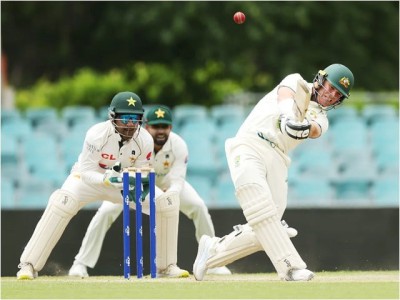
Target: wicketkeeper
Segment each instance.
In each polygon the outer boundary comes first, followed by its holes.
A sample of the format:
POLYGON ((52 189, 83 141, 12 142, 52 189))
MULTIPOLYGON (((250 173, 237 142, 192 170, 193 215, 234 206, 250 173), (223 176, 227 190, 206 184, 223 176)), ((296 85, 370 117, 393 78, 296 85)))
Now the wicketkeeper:
MULTIPOLYGON (((120 172, 123 168, 135 167, 139 168, 152 166, 153 138, 141 125, 144 111, 141 100, 134 92, 120 92, 113 97, 109 109, 109 120, 95 125, 88 130, 81 152, 77 161, 63 185, 51 195, 46 208, 20 258, 19 270, 17 274, 17 279, 32 279, 38 276, 38 272, 43 268, 50 254, 70 221, 83 206, 94 201, 105 200, 111 203, 122 203, 120 172), (123 167, 119 171, 112 167, 116 165, 123 167)), ((177 252, 179 213, 179 197, 175 191, 164 192, 156 187, 156 207, 157 237, 164 237, 168 233, 168 239, 157 238, 157 272, 164 275, 178 275, 184 277, 189 275, 188 271, 180 269, 177 265, 177 252)), ((149 201, 148 197, 143 203, 143 212, 149 214, 149 201)), ((130 207, 135 208, 134 201, 130 207)))
POLYGON ((306 281, 314 278, 314 273, 308 270, 306 264, 299 255, 281 222, 287 204, 288 168, 291 161, 288 153, 308 138, 318 138, 328 130, 327 111, 338 106, 350 95, 350 91, 354 84, 354 76, 348 68, 340 64, 333 64, 318 72, 312 83, 306 84, 311 100, 308 105, 304 120, 298 120, 299 108, 310 99, 299 97, 301 90, 296 94, 298 80, 304 80, 298 73, 288 75, 269 93, 262 98, 254 108, 239 129, 235 137, 227 140, 225 146, 227 159, 237 198, 248 224, 233 227, 234 231, 222 238, 203 236, 200 241, 197 256, 193 266, 193 274, 197 280, 202 280, 208 268, 225 265, 260 250, 264 250, 270 259, 280 278, 289 281, 306 281))
MULTIPOLYGON (((203 200, 196 191, 186 179, 187 164, 188 158, 188 149, 184 140, 178 135, 172 131, 172 113, 168 107, 162 105, 158 105, 153 107, 146 113, 145 124, 147 130, 153 138, 154 142, 154 167, 156 175, 156 186, 162 190, 169 193, 173 192, 178 194, 180 199, 180 211, 185 214, 188 218, 193 220, 196 232, 196 238, 198 242, 203 234, 214 237, 215 233, 212 221, 207 208, 203 200)), ((90 223, 82 243, 81 247, 69 272, 69 276, 88 277, 87 267, 94 268, 98 260, 106 233, 112 224, 120 214, 122 210, 122 205, 108 202, 104 202, 98 210, 90 223)), ((226 267, 222 266, 221 267, 208 270, 208 274, 212 274, 227 275, 232 273, 226 267)), ((168 273, 168 276, 179 276, 180 274, 168 273)), ((165 276, 161 271, 157 276, 165 276)), ((166 236, 162 238, 168 240, 166 236)))

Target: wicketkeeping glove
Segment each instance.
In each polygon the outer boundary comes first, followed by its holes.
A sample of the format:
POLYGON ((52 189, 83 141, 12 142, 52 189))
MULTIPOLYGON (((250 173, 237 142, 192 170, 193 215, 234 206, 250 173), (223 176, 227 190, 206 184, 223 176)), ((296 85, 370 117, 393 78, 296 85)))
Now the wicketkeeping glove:
MULTIPOLYGON (((135 177, 131 176, 129 178, 129 186, 130 184, 129 193, 129 200, 136 203, 136 188, 135 190, 136 181, 135 177)), ((149 192, 149 178, 147 177, 142 177, 141 180, 142 185, 140 187, 142 192, 141 195, 141 201, 143 202, 145 198, 149 192)))
POLYGON ((106 170, 106 172, 104 174, 103 181, 106 186, 113 186, 116 188, 121 190, 123 186, 121 172, 121 164, 120 162, 116 162, 112 168, 113 169, 106 170))

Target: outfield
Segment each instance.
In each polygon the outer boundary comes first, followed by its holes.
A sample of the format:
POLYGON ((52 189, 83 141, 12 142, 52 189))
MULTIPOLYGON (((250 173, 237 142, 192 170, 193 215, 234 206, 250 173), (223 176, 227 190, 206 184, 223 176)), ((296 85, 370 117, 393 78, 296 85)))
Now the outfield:
POLYGON ((344 272, 319 272, 311 282, 281 282, 275 274, 237 274, 230 276, 206 276, 204 281, 198 283, 191 274, 190 278, 180 279, 151 279, 147 277, 139 280, 134 277, 127 281, 123 277, 107 276, 96 276, 84 279, 72 278, 65 276, 44 276, 32 281, 17 281, 15 277, 2 277, 1 288, 1 299, 8 299, 134 299, 150 299, 154 298, 163 299, 399 299, 399 271, 357 272, 344 272))

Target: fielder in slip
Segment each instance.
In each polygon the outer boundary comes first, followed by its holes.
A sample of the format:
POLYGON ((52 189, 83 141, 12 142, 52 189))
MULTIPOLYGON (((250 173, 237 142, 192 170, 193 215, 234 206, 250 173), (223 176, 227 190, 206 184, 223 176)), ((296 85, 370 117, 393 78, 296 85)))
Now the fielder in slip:
MULTIPOLYGON (((92 126, 87 132, 82 150, 77 161, 63 185, 51 195, 46 208, 20 258, 19 270, 17 274, 17 279, 34 279, 45 264, 51 252, 60 238, 69 222, 83 206, 94 201, 105 200, 115 203, 122 203, 122 180, 117 179, 123 175, 112 167, 118 163, 122 168, 135 167, 139 168, 148 167, 153 164, 153 137, 141 125, 144 112, 141 100, 138 95, 131 92, 120 92, 113 97, 109 109, 109 120, 92 126)), ((177 277, 189 277, 188 271, 180 269, 177 265, 177 253, 179 214, 179 197, 175 191, 165 192, 155 187, 156 207, 156 221, 158 225, 156 233, 157 237, 162 237, 168 233, 168 240, 157 240, 157 272, 166 276, 177 277)), ((143 203, 143 212, 149 214, 149 202, 147 198, 143 203)), ((130 207, 135 208, 133 201, 130 207)))
MULTIPOLYGON (((184 140, 178 135, 172 131, 172 114, 169 108, 161 105, 153 106, 146 114, 145 121, 146 130, 152 135, 154 142, 154 167, 156 174, 156 186, 165 191, 178 193, 180 200, 180 211, 189 218, 193 220, 196 232, 196 238, 198 242, 203 234, 213 237, 215 233, 212 221, 207 208, 203 200, 191 185, 190 183, 185 180, 186 176, 188 155, 188 149, 184 140)), ((100 255, 102 245, 107 231, 120 214, 122 210, 122 205, 104 201, 89 225, 80 249, 69 272, 69 276, 88 277, 87 267, 94 268, 100 255)), ((232 273, 226 267, 222 266, 217 268, 209 269, 207 274, 212 274, 227 275, 232 273)), ((159 276, 164 274, 160 273, 159 276)))
POLYGON ((204 235, 200 240, 197 256, 193 266, 193 274, 197 280, 202 280, 206 274, 207 269, 227 264, 258 251, 265 251, 275 268, 280 279, 290 281, 308 281, 314 277, 314 273, 308 270, 306 264, 301 258, 290 239, 288 232, 281 224, 281 219, 287 206, 287 185, 288 167, 290 163, 288 152, 293 149, 308 138, 318 138, 328 130, 328 121, 326 111, 340 105, 349 95, 350 91, 354 84, 354 76, 348 68, 340 64, 333 64, 318 72, 313 81, 308 86, 311 96, 311 100, 308 106, 305 119, 301 121, 296 121, 294 106, 294 101, 300 99, 295 95, 298 79, 304 80, 299 74, 291 74, 284 78, 279 85, 261 99, 251 112, 238 131, 235 137, 227 140, 225 146, 226 154, 231 175, 236 191, 236 195, 248 224, 235 226, 233 232, 221 238, 211 237, 204 235))

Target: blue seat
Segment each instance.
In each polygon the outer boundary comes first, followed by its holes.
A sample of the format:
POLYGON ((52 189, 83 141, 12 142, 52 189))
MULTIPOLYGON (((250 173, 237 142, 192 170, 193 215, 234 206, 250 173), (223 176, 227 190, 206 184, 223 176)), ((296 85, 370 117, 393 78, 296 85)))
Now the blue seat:
POLYGON ((76 121, 70 128, 70 133, 73 134, 79 134, 79 133, 84 136, 85 136, 87 131, 94 125, 99 121, 97 120, 78 120, 80 121, 76 121))
POLYGON ((15 188, 12 180, 10 180, 7 178, 2 177, 1 184, 1 209, 14 209, 16 206, 15 188))
POLYGON ((17 162, 19 158, 19 151, 18 142, 16 138, 11 135, 10 136, 7 132, 1 136, 1 159, 2 163, 9 163, 7 162, 13 163, 17 163, 17 162))
POLYGON ((218 161, 221 163, 221 167, 226 168, 227 166, 226 158, 225 153, 225 142, 227 139, 235 136, 239 128, 242 124, 242 120, 236 119, 237 118, 233 118, 231 119, 226 121, 219 125, 216 131, 215 138, 215 143, 217 154, 218 161))
MULTIPOLYGON (((181 128, 178 134, 187 142, 195 141, 197 138, 199 142, 206 139, 211 141, 215 141, 215 136, 218 130, 216 125, 208 119, 204 120, 195 120, 184 124, 181 128)), ((198 147, 198 144, 195 146, 198 147)))
POLYGON ((206 107, 200 105, 190 104, 181 104, 183 105, 178 105, 173 109, 172 113, 175 120, 174 124, 175 123, 177 127, 178 128, 187 123, 196 120, 204 120, 208 118, 208 111, 206 107))
POLYGON ((20 142, 27 138, 29 136, 33 133, 33 129, 29 121, 28 121, 24 119, 20 119, 19 121, 11 121, 4 124, 2 126, 1 130, 2 134, 6 134, 10 135, 14 137, 20 142))
POLYGON ((382 120, 376 121, 370 125, 370 134, 371 146, 374 153, 377 154, 381 152, 385 152, 388 149, 393 149, 391 148, 399 149, 399 119, 386 119, 382 120))
POLYGON ((22 115, 20 110, 16 109, 1 109, 1 124, 3 125, 10 122, 17 122, 24 118, 22 116, 22 115))
POLYGON ((397 174, 393 176, 388 176, 380 177, 376 178, 372 186, 371 191, 371 195, 373 199, 375 205, 380 206, 384 206, 399 207, 399 178, 397 174))
POLYGON ((308 176, 303 176, 300 178, 293 178, 293 184, 288 192, 288 197, 290 200, 288 204, 291 206, 302 207, 323 207, 331 205, 335 195, 333 186, 329 180, 324 177, 308 176))
POLYGON ((381 175, 383 174, 390 175, 390 174, 394 175, 399 174, 399 151, 398 147, 396 148, 386 148, 385 150, 381 150, 375 155, 374 159, 376 163, 378 171, 381 175))
POLYGON ((187 142, 189 150, 188 164, 187 169, 189 174, 207 176, 211 179, 215 179, 218 174, 219 169, 216 161, 212 143, 206 139, 201 140, 197 140, 198 144, 188 141, 187 142))
POLYGON ((72 127, 74 125, 77 123, 82 122, 91 123, 93 124, 97 122, 96 115, 96 111, 93 107, 87 106, 81 106, 77 105, 79 106, 69 106, 65 107, 62 111, 62 118, 67 122, 68 126, 72 127))
POLYGON ((22 144, 25 161, 31 173, 35 169, 40 168, 41 164, 45 163, 49 163, 53 162, 56 165, 60 158, 59 153, 58 144, 56 139, 49 135, 37 133, 31 135, 24 140, 22 144), (37 146, 42 144, 42 147, 37 146))
POLYGON ((355 107, 349 106, 341 106, 341 107, 334 109, 328 111, 327 113, 329 121, 331 125, 335 125, 341 123, 342 121, 349 120, 360 120, 361 116, 359 112, 355 107))
POLYGON ((60 160, 52 159, 48 159, 50 160, 43 161, 32 169, 31 175, 44 181, 50 183, 53 189, 56 189, 61 187, 68 175, 67 169, 64 161, 60 160))
POLYGON ((202 176, 190 174, 188 174, 186 179, 188 183, 192 186, 204 201, 208 208, 209 207, 213 205, 212 198, 212 184, 210 179, 206 176, 202 176))
POLYGON ((302 148, 296 155, 294 159, 303 176, 324 176, 331 179, 337 177, 338 165, 334 158, 334 154, 332 150, 328 147, 312 147, 308 148, 302 148))
POLYGON ((222 104, 220 105, 215 105, 210 108, 210 115, 211 117, 217 125, 221 125, 226 122, 229 122, 233 120, 239 120, 237 121, 241 123, 244 121, 245 117, 245 111, 243 107, 243 106, 235 104, 222 104))
POLYGON ((109 111, 108 112, 109 107, 108 106, 104 106, 100 108, 99 108, 97 112, 97 114, 98 118, 96 118, 100 121, 105 121, 109 119, 108 115, 109 111))
POLYGON ((335 156, 339 161, 347 159, 350 155, 356 156, 360 153, 365 152, 369 152, 371 149, 371 145, 369 142, 369 132, 367 127, 364 121, 360 120, 343 120, 331 128, 330 136, 331 138, 330 142, 335 156))
POLYGON ((25 164, 21 158, 20 158, 16 161, 18 162, 10 161, 5 161, 5 160, 1 162, 1 179, 6 178, 14 183, 14 185, 18 186, 19 182, 21 182, 25 177, 29 175, 29 172, 25 164))
POLYGON ((223 176, 217 180, 216 186, 215 191, 216 189, 215 206, 217 208, 240 208, 240 205, 235 195, 235 188, 230 176, 223 176))
POLYGON ((32 126, 35 128, 40 124, 45 124, 49 126, 50 128, 50 126, 58 121, 58 114, 56 109, 54 108, 49 107, 45 107, 43 108, 28 108, 25 113, 26 118, 30 121, 32 126))
POLYGON ((367 124, 372 124, 377 121, 390 119, 394 119, 398 118, 398 115, 397 110, 393 105, 375 104, 368 104, 366 105, 365 105, 361 113, 365 120, 366 120, 367 124))
POLYGON ((362 203, 369 203, 370 197, 370 188, 374 179, 378 176, 377 168, 375 163, 373 160, 366 158, 364 160, 360 158, 359 160, 354 160, 350 163, 343 165, 344 169, 340 172, 337 180, 335 180, 336 193, 336 197, 338 201, 353 200, 362 203))
POLYGON ((60 142, 61 150, 62 157, 66 165, 66 170, 70 170, 74 163, 77 162, 79 154, 80 154, 83 148, 83 145, 85 137, 84 134, 80 133, 75 133, 77 134, 70 134, 64 137, 64 139, 60 142))
POLYGON ((18 192, 17 202, 18 208, 25 209, 41 209, 41 210, 45 208, 48 202, 50 196, 54 190, 53 186, 48 182, 41 179, 31 176, 26 178, 20 185, 18 192))
POLYGON ((43 122, 38 124, 35 129, 34 131, 37 133, 41 133, 50 135, 58 141, 61 141, 64 137, 64 136, 68 134, 69 130, 68 125, 62 120, 58 119, 58 120, 51 124, 48 124, 43 122))

